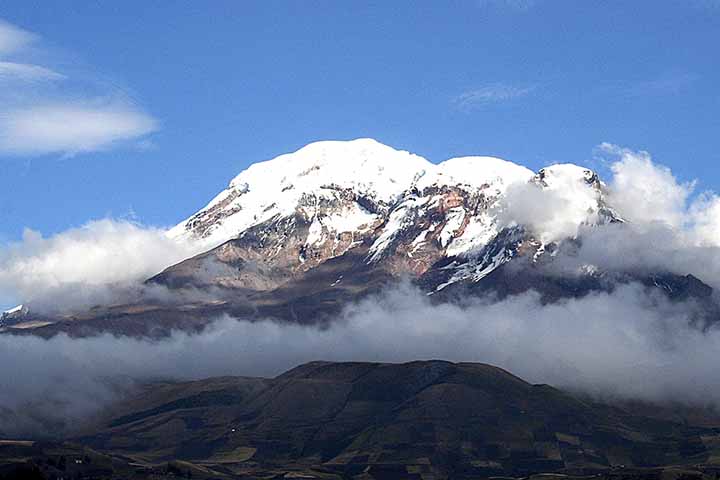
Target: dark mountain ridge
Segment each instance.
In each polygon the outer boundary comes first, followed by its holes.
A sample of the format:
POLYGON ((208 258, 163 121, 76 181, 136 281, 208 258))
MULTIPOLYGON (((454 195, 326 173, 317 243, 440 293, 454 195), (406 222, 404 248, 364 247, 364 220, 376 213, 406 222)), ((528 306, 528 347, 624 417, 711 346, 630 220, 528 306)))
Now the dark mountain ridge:
POLYGON ((311 362, 295 368, 275 378, 224 377, 191 382, 148 384, 136 395, 108 408, 101 420, 73 440, 77 444, 149 471, 164 465, 183 465, 186 471, 206 471, 204 478, 274 478, 433 479, 481 478, 552 473, 570 475, 608 475, 622 471, 627 478, 644 478, 637 469, 680 465, 688 468, 717 462, 720 451, 720 418, 712 409, 672 409, 646 404, 610 404, 576 396, 546 385, 533 385, 499 368, 484 364, 419 361, 401 364, 311 362))

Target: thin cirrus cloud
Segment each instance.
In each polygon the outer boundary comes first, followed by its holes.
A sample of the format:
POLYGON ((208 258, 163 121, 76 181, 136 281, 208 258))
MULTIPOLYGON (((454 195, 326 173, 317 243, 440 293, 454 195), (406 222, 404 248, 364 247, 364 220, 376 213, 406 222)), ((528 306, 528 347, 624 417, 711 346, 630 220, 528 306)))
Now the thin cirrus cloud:
POLYGON ((158 129, 158 122, 134 102, 127 99, 127 95, 119 88, 99 82, 85 74, 74 76, 32 62, 33 54, 43 50, 40 37, 6 22, 0 20, 0 156, 37 156, 51 154, 67 156, 105 150, 126 144, 147 142, 147 136, 158 129))
POLYGON ((0 19, 0 54, 5 54, 12 53, 26 46, 35 41, 37 37, 31 33, 14 26, 0 19))
POLYGON ((19 154, 38 154, 61 152, 70 155, 106 149, 118 143, 143 136, 157 129, 156 121, 142 112, 123 105, 117 106, 108 105, 97 107, 78 106, 69 104, 47 104, 49 105, 34 106, 13 111, 0 118, 0 152, 19 154))
POLYGON ((47 68, 38 65, 10 62, 0 61, 0 82, 23 81, 41 81, 64 80, 66 76, 47 68))
POLYGON ((454 99, 453 103, 458 109, 466 111, 477 109, 495 104, 503 103, 527 96, 533 92, 535 88, 534 86, 518 86, 503 84, 492 84, 483 86, 476 89, 468 90, 454 99))

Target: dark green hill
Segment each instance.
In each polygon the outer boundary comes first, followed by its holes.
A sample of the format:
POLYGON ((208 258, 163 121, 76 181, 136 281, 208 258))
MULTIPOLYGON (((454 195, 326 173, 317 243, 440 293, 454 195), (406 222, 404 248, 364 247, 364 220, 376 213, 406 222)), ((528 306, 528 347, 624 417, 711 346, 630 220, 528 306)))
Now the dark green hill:
POLYGON ((718 460, 720 432, 707 425, 695 426, 662 410, 655 413, 586 401, 546 385, 533 385, 498 368, 482 364, 427 361, 397 364, 310 362, 273 379, 229 378, 150 386, 140 396, 117 405, 97 429, 78 440, 92 448, 148 465, 180 460, 231 474, 312 468, 346 477, 375 478, 480 478, 499 475, 520 476, 543 472, 589 474, 623 468, 703 464, 718 460))

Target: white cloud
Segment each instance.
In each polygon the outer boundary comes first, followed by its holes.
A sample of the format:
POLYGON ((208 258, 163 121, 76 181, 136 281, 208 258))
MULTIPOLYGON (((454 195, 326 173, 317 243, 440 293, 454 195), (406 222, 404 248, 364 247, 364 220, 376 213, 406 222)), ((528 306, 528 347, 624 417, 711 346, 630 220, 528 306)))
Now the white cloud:
POLYGON ((677 238, 677 242, 689 246, 720 246, 720 199, 715 192, 707 191, 693 196, 698 181, 680 182, 668 167, 654 163, 649 153, 642 151, 634 151, 604 142, 599 148, 603 152, 616 156, 617 160, 610 165, 613 175, 609 187, 608 201, 629 221, 638 229, 648 230, 647 224, 662 224, 677 238))
POLYGON ((491 104, 509 101, 515 99, 529 95, 533 91, 535 87, 520 87, 502 84, 492 84, 468 91, 454 99, 454 104, 459 108, 463 110, 470 110, 491 104))
POLYGON ((698 244, 702 246, 720 246, 720 197, 713 193, 707 192, 699 197, 689 208, 689 216, 693 226, 694 236, 698 244))
POLYGON ((147 136, 158 129, 158 122, 136 104, 127 100, 123 91, 116 87, 97 81, 83 73, 77 78, 56 71, 49 67, 15 59, 27 55, 25 47, 31 43, 39 43, 34 35, 0 20, 0 83, 11 84, 0 90, 0 155, 31 155, 58 154, 67 156, 106 149, 130 142, 147 142, 147 136), (13 61, 6 60, 8 56, 13 56, 13 61))
POLYGON ((157 123, 153 118, 142 112, 125 106, 105 106, 95 107, 77 106, 69 104, 56 104, 43 106, 33 106, 0 114, 0 154, 29 154, 62 153, 68 155, 99 150, 110 147, 119 142, 131 140, 149 134, 157 129, 157 123))
POLYGON ((95 302, 112 300, 115 290, 120 292, 123 288, 142 281, 171 265, 198 253, 195 246, 168 238, 163 229, 144 227, 133 222, 106 219, 90 222, 79 228, 71 229, 47 238, 29 229, 25 231, 22 241, 8 245, 0 250, 0 296, 15 298, 20 302, 31 302, 39 308, 92 306, 95 302))
POLYGON ((637 152, 604 142, 599 146, 600 151, 619 157, 611 166, 613 176, 610 186, 610 196, 612 205, 622 213, 623 217, 633 222, 662 222, 674 227, 681 227, 685 220, 688 200, 694 188, 694 183, 680 183, 668 168, 654 163, 647 152, 637 152))

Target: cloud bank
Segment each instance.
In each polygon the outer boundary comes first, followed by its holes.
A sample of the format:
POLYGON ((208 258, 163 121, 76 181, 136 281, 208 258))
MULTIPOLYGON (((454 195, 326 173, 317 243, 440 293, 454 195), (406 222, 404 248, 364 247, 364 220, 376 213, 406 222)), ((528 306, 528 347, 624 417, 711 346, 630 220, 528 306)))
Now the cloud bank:
MULTIPOLYGON (((594 226, 578 225, 575 233, 581 240, 579 247, 569 255, 561 255, 553 265, 563 275, 591 265, 601 270, 618 271, 633 271, 655 273, 668 272, 680 275, 693 274, 716 290, 720 290, 720 197, 713 191, 696 192, 697 181, 683 182, 677 179, 668 168, 654 163, 647 152, 636 152, 609 144, 601 144, 599 151, 615 160, 609 165, 613 175, 606 187, 606 200, 622 217, 627 223, 594 226)), ((561 208, 556 215, 565 215, 561 208)))
POLYGON ((0 431, 7 435, 62 433, 103 408, 132 386, 132 382, 160 378, 195 379, 221 375, 275 375, 302 362, 314 360, 398 362, 425 359, 483 362, 501 366, 535 383, 547 383, 608 398, 629 398, 656 401, 670 400, 703 405, 720 405, 720 379, 716 374, 715 358, 720 350, 720 331, 703 332, 687 327, 692 305, 670 304, 664 298, 649 296, 641 287, 630 285, 610 294, 598 294, 545 306, 533 292, 496 302, 477 300, 465 305, 432 305, 423 293, 406 285, 349 307, 328 329, 264 321, 255 323, 229 318, 221 319, 202 334, 176 333, 162 342, 109 336, 74 339, 62 335, 46 340, 35 337, 0 337, 0 431))
POLYGON ((85 73, 76 75, 55 71, 52 67, 32 63, 33 50, 43 50, 42 43, 38 36, 0 20, 0 156, 29 156, 51 154, 58 154, 66 156, 102 150, 141 140, 158 129, 158 122, 133 101, 119 88, 99 83, 85 73), (87 92, 98 92, 93 95, 87 92))
POLYGON ((90 222, 83 226, 46 238, 37 232, 27 229, 21 242, 13 243, 0 250, 0 293, 32 304, 34 309, 45 311, 61 308, 80 308, 93 306, 99 302, 112 303, 128 288, 141 282, 171 265, 198 253, 196 246, 168 238, 164 229, 143 226, 130 221, 106 219, 90 222))

